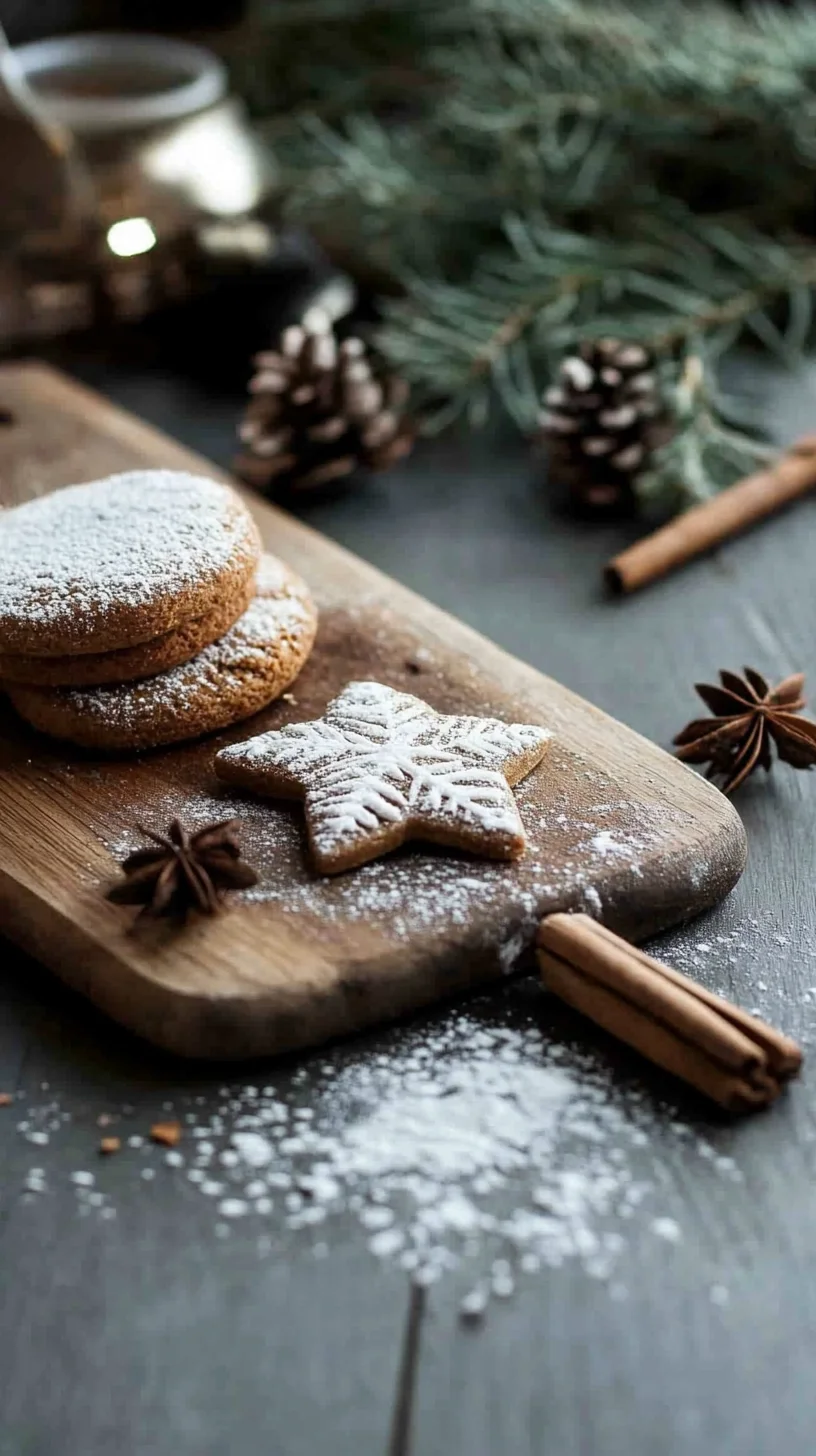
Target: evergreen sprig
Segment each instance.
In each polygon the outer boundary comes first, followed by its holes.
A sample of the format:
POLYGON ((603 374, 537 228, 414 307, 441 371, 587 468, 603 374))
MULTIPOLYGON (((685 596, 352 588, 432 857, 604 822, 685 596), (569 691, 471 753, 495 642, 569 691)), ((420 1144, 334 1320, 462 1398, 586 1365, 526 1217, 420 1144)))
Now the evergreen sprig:
POLYGON ((757 460, 756 442, 726 419, 714 379, 715 361, 739 339, 751 337, 789 363, 796 363, 809 337, 816 263, 812 239, 816 164, 816 13, 810 5, 732 7, 720 0, 333 0, 256 0, 256 80, 277 87, 283 106, 266 105, 287 209, 377 289, 383 301, 377 344, 409 379, 428 418, 438 425, 463 412, 478 424, 497 397, 525 430, 535 421, 540 393, 558 357, 584 339, 607 335, 638 339, 657 352, 676 432, 636 485, 645 500, 664 507, 715 490, 757 460))

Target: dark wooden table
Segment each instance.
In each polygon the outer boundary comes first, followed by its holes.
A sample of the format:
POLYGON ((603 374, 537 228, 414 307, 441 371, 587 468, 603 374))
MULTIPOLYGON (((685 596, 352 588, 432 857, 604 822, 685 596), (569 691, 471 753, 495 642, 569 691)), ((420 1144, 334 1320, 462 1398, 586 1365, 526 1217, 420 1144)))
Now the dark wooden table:
MULTIPOLYGON (((582 1039, 612 1087, 621 1076, 638 1085, 666 1119, 665 1154, 658 1134, 657 1181, 683 1235, 677 1242, 633 1233, 620 1259, 614 1292, 574 1262, 526 1278, 473 1329, 460 1321, 461 1280, 451 1274, 418 1299, 403 1272, 372 1257, 354 1216, 332 1222, 327 1258, 314 1259, 309 1237, 271 1221, 274 1252, 259 1258, 256 1231, 236 1223, 228 1240, 216 1237, 211 1206, 173 1178, 135 1186, 121 1159, 104 1165, 119 1206, 116 1219, 80 1218, 66 1170, 93 1166, 97 1114, 128 1103, 140 1128, 185 1093, 216 1101, 225 1075, 176 1065, 120 1033, 7 945, 1 969, 0 1090, 22 1090, 21 1102, 0 1113, 0 1281, 3 1337, 0 1364, 1 1456, 344 1456, 760 1456, 812 1452, 816 1425, 816 1090, 811 1072, 771 1113, 732 1126, 576 1022, 555 1016, 553 1033, 582 1039), (49 1145, 34 1149, 17 1130, 22 1109, 53 1094, 72 1118, 49 1145), (710 1177, 691 1144, 698 1135, 739 1170, 739 1179, 710 1177), (49 1196, 21 1199, 22 1178, 34 1161, 46 1171, 49 1196), (669 1123, 688 1125, 690 1140, 669 1136, 669 1123)), ((554 514, 520 444, 502 433, 421 445, 412 461, 386 478, 304 512, 317 526, 640 731, 665 744, 694 711, 691 683, 745 662, 779 676, 802 667, 816 684, 816 502, 805 502, 719 554, 629 601, 609 602, 599 590, 599 566, 632 528, 579 526, 554 514)), ((816 1019, 807 994, 814 967, 816 777, 784 770, 749 785, 738 800, 752 842, 748 872, 728 902, 701 922, 663 938, 664 953, 810 1043, 816 1019)), ((224 465, 230 458, 239 393, 147 362, 64 348, 53 355, 91 383, 224 465)), ((747 382, 782 440, 813 424, 808 381, 783 379, 752 364, 747 382)), ((504 1015, 529 1011, 529 990, 504 991, 504 1015)), ((386 1054, 407 1034, 399 1026, 367 1040, 386 1054)), ((264 1068, 264 1083, 289 1082, 298 1064, 264 1068)), ((490 1019, 489 999, 473 1015, 490 1019)))

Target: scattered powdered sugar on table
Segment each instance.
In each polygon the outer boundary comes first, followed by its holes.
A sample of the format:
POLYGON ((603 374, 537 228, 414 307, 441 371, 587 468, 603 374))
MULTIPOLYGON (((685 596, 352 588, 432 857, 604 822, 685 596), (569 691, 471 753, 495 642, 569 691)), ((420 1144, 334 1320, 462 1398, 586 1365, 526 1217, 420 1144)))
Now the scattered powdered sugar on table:
POLYGON ((27 1107, 17 1126, 21 1137, 37 1148, 37 1161, 23 1173, 23 1197, 33 1201, 53 1191, 57 1178, 72 1189, 81 1214, 115 1218, 118 1206, 111 1190, 161 1177, 184 1183, 210 1205, 216 1235, 256 1238, 259 1255, 272 1254, 284 1239, 306 1239, 316 1255, 328 1253, 353 1215, 374 1257, 396 1265, 426 1284, 456 1269, 469 1289, 462 1316, 476 1319, 490 1297, 508 1297, 519 1279, 574 1261, 593 1279, 608 1280, 628 1246, 648 1237, 673 1245, 681 1240, 680 1190, 666 1183, 665 1169, 681 1142, 706 1170, 702 1176, 741 1180, 737 1164, 635 1087, 619 1086, 594 1054, 550 1041, 540 1024, 541 994, 533 988, 536 1010, 519 1015, 518 997, 500 995, 356 1048, 312 1055, 296 1071, 272 1071, 268 1084, 223 1086, 217 1094, 185 1096, 162 1106, 181 1121, 185 1134, 178 1148, 167 1151, 128 1131, 128 1112, 105 1115, 105 1131, 120 1134, 123 1147, 115 1159, 93 1161, 97 1127, 88 1126, 89 1154, 82 1167, 46 1171, 36 1133, 46 1131, 52 1161, 67 1120, 55 1095, 27 1107))
POLYGON ((735 925, 727 902, 708 918, 703 927, 687 926, 662 936, 654 953, 713 992, 735 1001, 748 1011, 783 1029, 786 1033, 810 1047, 816 1034, 816 963, 816 950, 809 915, 809 905, 781 931, 775 916, 769 912, 741 916, 735 925))

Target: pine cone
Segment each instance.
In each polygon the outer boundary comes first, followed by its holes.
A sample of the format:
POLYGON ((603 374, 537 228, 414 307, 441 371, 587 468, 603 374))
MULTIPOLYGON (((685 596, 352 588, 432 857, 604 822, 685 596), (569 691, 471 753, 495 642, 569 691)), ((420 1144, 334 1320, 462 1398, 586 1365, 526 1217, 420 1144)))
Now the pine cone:
POLYGON ((246 448, 236 462, 237 473, 247 482, 271 494, 284 495, 317 489, 352 474, 358 467, 371 471, 384 470, 409 453, 414 440, 414 428, 404 412, 408 394, 406 383, 376 366, 360 338, 349 338, 338 344, 328 319, 317 318, 308 325, 293 325, 283 332, 278 349, 255 356, 256 372, 249 387, 252 398, 238 434, 246 448))
POLYGON ((634 478, 647 464, 652 451, 668 438, 667 420, 651 352, 640 344, 604 339, 581 344, 577 353, 562 360, 559 381, 545 393, 540 421, 541 437, 547 449, 551 479, 567 488, 572 504, 585 513, 624 513, 635 507, 634 478))

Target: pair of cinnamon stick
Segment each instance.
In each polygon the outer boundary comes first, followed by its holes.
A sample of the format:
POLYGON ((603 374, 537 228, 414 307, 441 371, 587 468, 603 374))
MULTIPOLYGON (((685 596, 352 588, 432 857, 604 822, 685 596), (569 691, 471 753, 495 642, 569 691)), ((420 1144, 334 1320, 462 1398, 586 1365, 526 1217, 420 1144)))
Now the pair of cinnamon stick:
POLYGON ((731 1112, 751 1111, 769 1105, 801 1067, 802 1053, 795 1042, 676 971, 658 962, 583 914, 554 914, 543 920, 538 937, 538 960, 546 988, 659 1066, 676 1075, 731 1112))
POLYGON ((628 594, 657 579, 704 552, 713 548, 800 497, 816 487, 816 434, 801 439, 766 469, 749 476, 682 514, 657 531, 639 541, 610 561, 605 569, 606 583, 616 592, 628 594))

